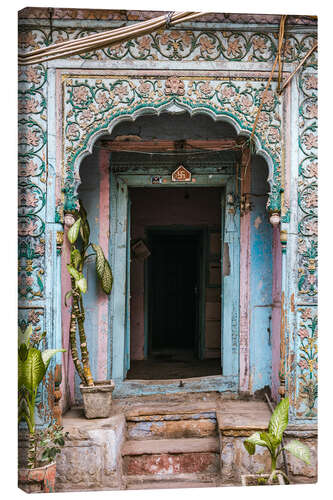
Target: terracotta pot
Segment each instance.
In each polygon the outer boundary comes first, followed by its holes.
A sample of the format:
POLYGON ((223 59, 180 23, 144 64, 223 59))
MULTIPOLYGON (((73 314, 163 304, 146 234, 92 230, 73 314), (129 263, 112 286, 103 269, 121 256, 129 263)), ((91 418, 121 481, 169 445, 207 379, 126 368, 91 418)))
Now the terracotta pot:
POLYGON ((31 469, 22 468, 18 470, 18 484, 19 488, 28 493, 51 493, 55 492, 56 466, 56 462, 53 462, 45 466, 31 469))
POLYGON ((241 476, 241 480, 242 486, 252 486, 275 485, 282 485, 286 484, 283 476, 277 472, 276 476, 273 482, 272 483, 268 483, 269 477, 270 479, 270 474, 246 474, 241 476))
POLYGON ((85 417, 89 419, 98 418, 106 418, 110 415, 111 411, 112 403, 112 393, 115 386, 112 380, 107 380, 103 381, 94 381, 94 386, 90 387, 80 384, 80 390, 83 398, 84 408, 85 417))

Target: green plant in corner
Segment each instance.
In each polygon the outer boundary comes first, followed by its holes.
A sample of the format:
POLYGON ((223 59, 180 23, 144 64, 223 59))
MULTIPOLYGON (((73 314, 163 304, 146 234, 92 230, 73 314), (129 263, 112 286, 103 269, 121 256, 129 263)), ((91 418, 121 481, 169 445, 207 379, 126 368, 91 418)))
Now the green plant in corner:
POLYGON ((30 446, 28 461, 28 465, 30 468, 39 466, 39 464, 44 465, 54 462, 57 454, 61 453, 61 449, 65 444, 65 440, 69 434, 68 432, 63 433, 63 427, 55 423, 51 423, 46 428, 36 431, 35 432, 33 438, 33 446, 30 446))
POLYGON ((310 465, 310 451, 307 445, 297 440, 291 440, 286 446, 282 447, 282 440, 283 434, 288 425, 289 399, 284 397, 276 407, 272 415, 269 423, 268 432, 256 432, 244 441, 244 445, 249 454, 252 455, 255 453, 256 445, 267 448, 270 454, 271 460, 271 474, 268 483, 273 480, 277 473, 282 474, 289 483, 289 479, 283 471, 277 469, 277 459, 283 449, 287 451, 297 458, 301 459, 301 460, 310 465))
POLYGON ((45 336, 45 332, 40 335, 33 334, 32 327, 30 323, 23 332, 19 326, 18 332, 18 423, 25 421, 28 427, 29 433, 29 449, 28 456, 29 468, 36 467, 36 460, 31 457, 35 457, 35 449, 36 445, 35 440, 36 427, 35 422, 35 405, 38 389, 45 375, 52 357, 59 352, 65 352, 65 349, 47 349, 42 352, 39 348, 39 344, 45 336))
POLYGON ((82 295, 87 292, 87 281, 83 273, 84 267, 89 257, 95 256, 96 268, 96 273, 101 285, 102 290, 108 295, 111 293, 113 281, 112 271, 108 261, 105 257, 102 248, 98 245, 90 242, 90 229, 86 212, 80 200, 80 207, 79 216, 68 231, 67 236, 69 242, 71 246, 70 263, 66 265, 71 278, 71 290, 65 295, 65 306, 69 297, 72 297, 72 304, 70 324, 70 341, 72 358, 76 369, 83 384, 87 386, 95 386, 91 372, 84 324, 85 318, 85 313, 82 295), (80 360, 77 347, 76 334, 78 328, 80 346, 81 358, 80 360), (93 253, 87 253, 90 247, 93 253))

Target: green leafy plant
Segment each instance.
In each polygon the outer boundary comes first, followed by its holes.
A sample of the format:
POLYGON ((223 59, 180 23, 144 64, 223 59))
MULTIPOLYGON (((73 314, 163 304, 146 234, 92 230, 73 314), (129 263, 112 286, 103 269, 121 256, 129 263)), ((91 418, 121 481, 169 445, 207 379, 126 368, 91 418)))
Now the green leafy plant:
POLYGON ((30 323, 24 331, 19 327, 18 332, 18 423, 24 420, 27 424, 29 432, 29 454, 34 445, 34 437, 36 432, 35 419, 35 406, 38 389, 45 375, 52 357, 59 352, 65 352, 65 349, 47 349, 42 352, 39 348, 39 342, 45 337, 45 333, 39 335, 33 334, 32 325, 30 323))
POLYGON ((72 358, 76 369, 83 384, 89 386, 93 386, 94 382, 91 372, 84 324, 85 318, 85 313, 82 295, 87 292, 87 281, 83 271, 88 258, 95 255, 96 269, 96 273, 101 285, 102 290, 108 295, 111 293, 113 282, 112 272, 109 263, 105 257, 102 248, 98 245, 90 242, 90 229, 86 212, 80 200, 80 207, 79 216, 68 231, 67 236, 69 242, 71 246, 70 263, 66 265, 71 278, 71 290, 65 295, 65 305, 67 305, 67 300, 72 296, 72 304, 70 326, 70 341, 72 358), (80 345, 81 359, 79 357, 76 334, 78 328, 80 345), (93 253, 87 253, 90 248, 93 253))
POLYGON ((56 423, 51 423, 46 428, 36 431, 35 432, 31 441, 28 457, 28 468, 34 468, 52 463, 56 459, 56 455, 60 453, 62 448, 65 444, 65 439, 68 437, 69 433, 63 431, 63 427, 56 423))
POLYGON ((283 434, 288 424, 289 399, 284 397, 276 407, 272 415, 269 423, 268 432, 256 432, 244 441, 244 445, 249 454, 254 455, 257 445, 267 448, 270 454, 271 460, 271 474, 270 479, 275 477, 276 473, 282 474, 287 480, 289 482, 288 478, 281 470, 277 471, 277 460, 282 450, 286 450, 294 456, 309 464, 311 456, 308 446, 297 440, 292 440, 283 448, 282 443, 283 434))

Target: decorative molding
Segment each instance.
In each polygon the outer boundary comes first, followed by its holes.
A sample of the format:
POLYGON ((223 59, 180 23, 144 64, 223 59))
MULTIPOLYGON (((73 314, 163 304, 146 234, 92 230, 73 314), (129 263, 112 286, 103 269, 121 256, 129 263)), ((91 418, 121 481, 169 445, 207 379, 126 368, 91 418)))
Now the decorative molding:
MULTIPOLYGON (((266 78, 258 76, 233 79, 232 75, 222 78, 207 77, 203 78, 184 77, 178 76, 173 78, 171 86, 169 77, 162 74, 158 77, 146 75, 144 79, 125 75, 88 75, 77 77, 63 74, 64 130, 64 162, 66 170, 63 190, 65 194, 65 212, 77 209, 77 189, 80 182, 79 171, 80 160, 92 150, 93 144, 97 137, 110 132, 113 126, 121 120, 134 119, 141 114, 165 111, 175 104, 192 115, 199 112, 207 113, 215 120, 224 119, 232 123, 238 132, 249 136, 253 126, 262 93, 265 87, 266 78)), ((265 102, 256 129, 255 138, 258 152, 264 156, 268 162, 270 171, 269 180, 271 189, 268 210, 281 211, 281 184, 280 180, 281 160, 281 105, 271 89, 266 95, 265 102)))

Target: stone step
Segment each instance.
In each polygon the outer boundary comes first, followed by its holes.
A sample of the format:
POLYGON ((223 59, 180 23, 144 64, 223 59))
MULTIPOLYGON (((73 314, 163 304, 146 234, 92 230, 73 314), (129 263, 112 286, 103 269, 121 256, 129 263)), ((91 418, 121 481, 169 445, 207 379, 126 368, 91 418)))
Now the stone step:
POLYGON ((131 455, 131 456, 152 454, 179 453, 213 452, 215 453, 219 453, 219 439, 216 437, 207 437, 203 438, 188 438, 174 439, 144 440, 129 440, 124 443, 122 450, 122 455, 125 456, 131 455))
POLYGON ((221 485, 221 480, 218 474, 173 474, 171 478, 164 474, 157 474, 152 477, 151 475, 146 475, 126 476, 125 481, 126 489, 134 490, 137 489, 160 489, 183 488, 201 488, 216 487, 221 485))
POLYGON ((193 438, 200 438, 218 435, 218 426, 215 412, 188 414, 155 415, 137 416, 127 417, 127 438, 131 440, 152 439, 193 438))

